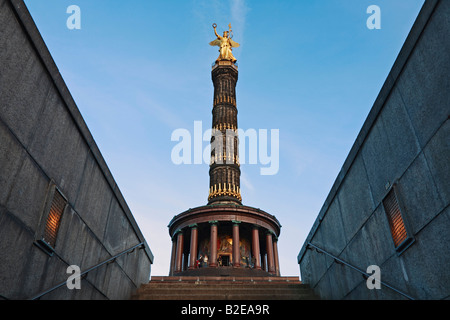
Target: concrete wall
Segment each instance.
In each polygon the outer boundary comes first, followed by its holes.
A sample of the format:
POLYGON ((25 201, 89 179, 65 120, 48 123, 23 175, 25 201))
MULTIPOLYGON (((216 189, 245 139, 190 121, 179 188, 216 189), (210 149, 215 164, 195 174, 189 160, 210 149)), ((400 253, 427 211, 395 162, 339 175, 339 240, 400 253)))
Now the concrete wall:
POLYGON ((424 5, 401 51, 316 220, 298 256, 302 281, 310 284, 323 299, 404 299, 404 297, 385 287, 379 290, 369 290, 362 275, 322 254, 307 248, 308 241, 364 271, 371 265, 379 265, 381 272, 381 280, 416 299, 450 299, 450 207, 450 75, 450 1, 427 0, 424 5), (399 252, 395 250, 382 200, 396 182, 399 200, 403 206, 403 213, 414 241, 406 250, 399 252))
MULTIPOLYGON (((0 298, 15 299, 27 299, 69 278, 66 270, 68 265, 78 265, 82 271, 145 240, 114 180, 42 39, 22 0, 0 0, 0 298), (42 228, 46 221, 45 202, 53 185, 57 186, 68 199, 52 256, 46 253, 34 244, 42 237, 42 228)), ((123 256, 114 262, 88 274, 81 284, 81 290, 69 290, 65 285, 42 299, 127 299, 136 288, 149 280, 153 256, 146 242, 144 248, 123 256)))

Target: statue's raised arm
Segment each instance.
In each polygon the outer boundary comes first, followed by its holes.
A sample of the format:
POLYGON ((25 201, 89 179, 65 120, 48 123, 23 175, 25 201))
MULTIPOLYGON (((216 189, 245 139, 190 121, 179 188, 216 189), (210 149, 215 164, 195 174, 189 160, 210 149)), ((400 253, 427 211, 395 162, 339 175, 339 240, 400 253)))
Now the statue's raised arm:
POLYGON ((217 29, 217 24, 216 23, 212 23, 214 24, 212 25, 214 30, 214 32, 217 38, 221 38, 220 37, 217 32, 216 27, 217 29))
POLYGON ((215 23, 211 26, 213 26, 215 35, 216 35, 217 39, 214 40, 209 43, 212 46, 219 46, 219 47, 221 46, 222 38, 222 37, 218 35, 216 30, 217 26, 215 23))

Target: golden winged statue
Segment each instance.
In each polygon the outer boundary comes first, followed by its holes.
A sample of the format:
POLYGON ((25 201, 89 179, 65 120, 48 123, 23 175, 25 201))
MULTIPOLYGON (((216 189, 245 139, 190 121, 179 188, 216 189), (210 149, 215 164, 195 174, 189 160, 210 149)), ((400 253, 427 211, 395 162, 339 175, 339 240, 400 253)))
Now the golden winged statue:
POLYGON ((217 28, 217 26, 214 22, 213 26, 215 35, 216 35, 217 39, 214 40, 209 43, 211 46, 219 46, 219 51, 220 55, 216 61, 223 60, 229 60, 234 63, 238 60, 233 56, 232 52, 232 48, 236 48, 240 46, 240 44, 232 40, 230 36, 232 32, 231 27, 231 23, 229 26, 229 31, 225 31, 223 32, 223 36, 218 35, 216 28, 217 28))

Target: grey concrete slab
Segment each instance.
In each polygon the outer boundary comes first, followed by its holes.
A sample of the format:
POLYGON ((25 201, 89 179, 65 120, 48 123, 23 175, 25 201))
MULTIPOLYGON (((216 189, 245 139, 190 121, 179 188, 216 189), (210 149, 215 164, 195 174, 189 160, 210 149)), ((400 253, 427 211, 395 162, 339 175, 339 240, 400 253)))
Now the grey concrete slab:
POLYGON ((97 237, 102 241, 103 239, 109 212, 113 195, 110 188, 101 171, 96 164, 95 160, 89 154, 87 161, 80 187, 77 197, 74 203, 74 208, 97 237))
POLYGON ((136 236, 133 235, 133 231, 130 227, 127 218, 124 213, 117 200, 113 197, 111 204, 110 210, 108 216, 107 224, 105 229, 104 242, 105 246, 111 254, 116 254, 127 249, 133 245, 138 244, 139 242, 136 236))
MULTIPOLYGON (((33 233, 24 228, 23 224, 4 208, 0 206, 0 226, 2 226, 2 232, 0 232, 0 248, 2 255, 0 261, 0 283, 2 284, 0 287, 0 295, 1 295, 9 299, 19 299, 23 298, 23 292, 21 291, 21 287, 24 280, 21 276, 26 273, 23 271, 27 269, 28 259, 23 258, 28 256, 32 249, 33 233), (17 251, 17 247, 21 248, 20 252, 17 251)), ((40 269, 35 269, 38 274, 40 269)))
POLYGON ((444 205, 427 165, 424 155, 422 153, 412 164, 399 181, 397 194, 402 206, 404 209, 402 213, 407 224, 411 226, 413 234, 415 234, 428 223, 443 209, 444 205))
POLYGON ((371 188, 368 180, 364 163, 362 157, 356 158, 345 179, 337 195, 342 219, 343 228, 347 243, 351 239, 364 223, 375 208, 372 198, 371 188))
POLYGON ((369 265, 380 265, 389 258, 396 253, 393 241, 391 235, 387 218, 383 206, 380 204, 361 229, 361 241, 363 242, 366 249, 367 263, 369 265))
POLYGON ((3 26, 0 29, 0 61, 2 61, 2 73, 0 73, 0 88, 2 95, 8 90, 9 91, 12 85, 16 84, 19 77, 22 73, 23 68, 30 57, 32 53, 31 48, 19 23, 10 7, 9 1, 4 1, 0 11, 0 24, 3 26), (23 50, 18 50, 19 47, 23 50))
MULTIPOLYGON (((393 255, 385 261, 380 267, 381 281, 406 294, 411 295, 407 283, 409 279, 404 269, 404 265, 400 258, 396 255, 393 255)), ((405 297, 398 293, 394 292, 388 293, 386 294, 392 299, 404 300, 405 297)), ((387 291, 387 289, 382 289, 383 291, 387 291)))
POLYGON ((301 270, 301 277, 304 282, 308 284, 312 287, 315 287, 320 280, 326 272, 326 263, 324 255, 311 250, 307 250, 304 255, 304 257, 300 266, 301 270))
POLYGON ((55 249, 64 260, 71 264, 77 265, 81 266, 84 252, 85 244, 87 240, 86 233, 88 232, 87 227, 78 214, 68 205, 61 218, 61 222, 56 241, 55 249))
POLYGON ((49 96, 43 109, 37 118, 38 126, 34 129, 33 138, 30 144, 29 151, 40 166, 56 183, 71 203, 75 201, 79 186, 81 182, 85 164, 89 150, 84 140, 80 134, 71 117, 55 89, 51 87, 49 96))
POLYGON ((10 35, 10 47, 0 50, 0 57, 3 65, 0 74, 0 109, 3 121, 10 127, 14 127, 15 134, 24 145, 27 146, 32 136, 39 114, 42 109, 50 87, 50 78, 43 68, 40 61, 27 41, 26 35, 19 29, 15 29, 14 33, 10 35))
POLYGON ((328 281, 330 285, 330 294, 329 292, 330 299, 336 300, 340 300, 344 296, 352 289, 351 284, 347 281, 352 271, 344 265, 338 264, 334 262, 332 266, 329 269, 327 273, 328 281))
POLYGON ((5 205, 16 176, 18 171, 22 165, 24 159, 26 155, 20 144, 7 127, 0 120, 0 169, 0 205, 5 205))
POLYGON ((6 202, 6 206, 10 212, 11 212, 26 225, 26 227, 34 231, 37 230, 39 221, 43 210, 49 186, 49 181, 47 177, 42 174, 42 172, 29 157, 25 157, 12 186, 10 193, 6 202))
POLYGON ((383 111, 375 123, 362 149, 362 153, 366 170, 368 175, 374 203, 377 205, 382 201, 386 193, 386 184, 392 185, 398 179, 408 167, 420 151, 415 134, 410 121, 397 90, 394 90, 383 109, 383 111))
MULTIPOLYGON (((366 271, 368 266, 371 265, 371 261, 369 259, 367 249, 362 232, 358 232, 350 242, 345 249, 339 258, 356 268, 362 271, 366 271)), ((351 291, 360 281, 362 276, 362 275, 348 267, 346 267, 346 280, 351 291)))
POLYGON ((405 251, 400 258, 403 260, 404 268, 408 278, 408 288, 411 295, 418 299, 442 299, 449 295, 450 291, 450 275, 447 268, 450 264, 450 257, 447 253, 450 246, 450 220, 448 215, 450 212, 450 206, 447 209, 443 211, 415 236, 416 240, 414 244, 405 251))
POLYGON ((448 119, 440 128, 428 143, 424 149, 424 153, 428 167, 431 172, 439 194, 443 201, 446 207, 450 202, 450 137, 450 122, 448 119))
POLYGON ((439 127, 447 118, 450 113, 450 66, 448 62, 450 59, 450 42, 447 37, 450 33, 450 7, 447 1, 441 1, 438 6, 427 25, 409 58, 398 81, 398 86, 413 124, 421 145, 423 148, 439 127))
POLYGON ((321 299, 326 300, 330 300, 334 298, 336 293, 335 289, 332 284, 328 275, 329 274, 326 274, 322 276, 314 286, 310 285, 314 290, 314 291, 321 299))
POLYGON ((321 227, 320 231, 326 239, 326 248, 322 248, 337 256, 341 253, 345 246, 346 246, 347 240, 343 231, 344 229, 344 223, 341 215, 340 204, 338 199, 336 198, 329 207, 327 212, 322 221, 321 227))

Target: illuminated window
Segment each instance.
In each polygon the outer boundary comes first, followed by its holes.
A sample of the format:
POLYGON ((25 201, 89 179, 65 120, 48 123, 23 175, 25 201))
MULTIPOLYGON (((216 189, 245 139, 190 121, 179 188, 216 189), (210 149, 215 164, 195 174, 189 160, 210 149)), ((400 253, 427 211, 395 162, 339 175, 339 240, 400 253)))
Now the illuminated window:
POLYGON ((390 230, 395 247, 397 251, 401 251, 405 249, 412 241, 412 237, 409 235, 407 226, 405 223, 396 193, 395 188, 392 188, 383 201, 383 205, 388 219, 390 230))
POLYGON ((43 239, 50 247, 54 248, 58 231, 60 224, 61 218, 67 202, 61 193, 55 188, 53 196, 44 231, 43 239))

